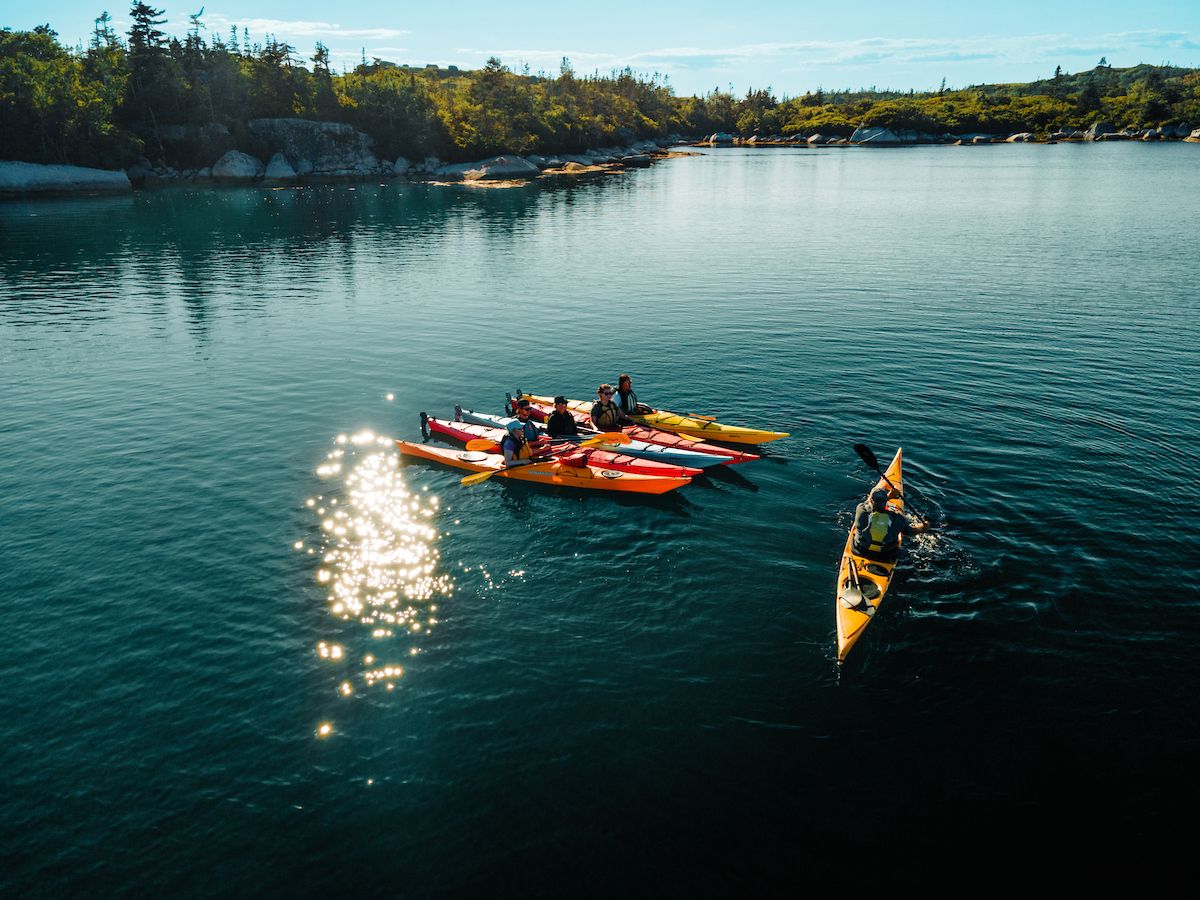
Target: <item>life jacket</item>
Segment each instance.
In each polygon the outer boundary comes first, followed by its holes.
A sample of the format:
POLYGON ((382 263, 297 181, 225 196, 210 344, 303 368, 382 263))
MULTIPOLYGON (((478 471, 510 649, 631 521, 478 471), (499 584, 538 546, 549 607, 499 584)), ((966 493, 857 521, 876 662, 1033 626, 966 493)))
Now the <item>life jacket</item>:
POLYGON ((503 454, 511 453, 514 459, 528 459, 533 457, 533 451, 528 441, 517 441, 510 433, 506 433, 500 443, 500 449, 503 454))
POLYGON ((602 430, 610 430, 615 428, 619 425, 618 412, 619 407, 611 401, 606 404, 600 401, 593 407, 592 420, 593 427, 602 430))
POLYGON ((887 510, 877 511, 868 504, 862 504, 856 512, 855 521, 857 529, 852 548, 856 553, 891 553, 898 550, 902 528, 893 517, 897 515, 887 510), (866 523, 862 523, 864 512, 866 516, 866 523))
POLYGON ((632 390, 626 391, 622 391, 618 390, 616 401, 620 407, 627 415, 634 415, 639 405, 636 395, 632 390))
POLYGON ((868 520, 868 527, 863 539, 870 540, 866 546, 870 551, 877 552, 895 549, 898 545, 898 541, 893 540, 890 544, 886 543, 892 528, 891 514, 886 511, 871 511, 868 520))

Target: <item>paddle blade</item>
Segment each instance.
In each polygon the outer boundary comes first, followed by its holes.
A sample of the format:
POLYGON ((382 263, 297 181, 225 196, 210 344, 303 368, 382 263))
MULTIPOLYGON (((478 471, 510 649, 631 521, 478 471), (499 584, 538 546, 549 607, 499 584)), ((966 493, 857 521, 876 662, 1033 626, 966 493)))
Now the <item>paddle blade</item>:
POLYGON ((868 447, 860 443, 855 443, 854 448, 857 455, 871 468, 877 472, 881 472, 879 464, 875 455, 868 447))
POLYGON ((495 442, 489 439, 481 438, 469 440, 466 444, 466 450, 470 451, 493 452, 498 452, 500 448, 495 442))
POLYGON ((590 437, 583 441, 578 446, 581 448, 593 447, 606 444, 629 444, 631 441, 628 436, 620 432, 605 432, 600 434, 590 437))
POLYGON ((470 486, 485 481, 499 470, 489 470, 484 472, 474 473, 463 478, 460 483, 464 486, 470 486))

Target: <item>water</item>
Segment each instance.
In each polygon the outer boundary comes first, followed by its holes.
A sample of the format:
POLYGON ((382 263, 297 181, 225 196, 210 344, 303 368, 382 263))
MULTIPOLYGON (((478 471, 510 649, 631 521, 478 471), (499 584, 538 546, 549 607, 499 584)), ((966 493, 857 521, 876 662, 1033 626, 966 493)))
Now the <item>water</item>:
POLYGON ((1187 219, 1200 194, 1195 145, 1175 144, 837 150, 720 150, 580 187, 493 191, 397 184, 281 190, 184 191, 0 205, 1 594, 6 601, 7 651, 0 659, 4 882, 27 894, 359 894, 391 896, 782 893, 832 880, 831 861, 868 858, 889 874, 945 866, 964 848, 1006 853, 1006 870, 1077 847, 1163 845, 1198 743, 1194 518, 1200 234, 1187 219), (418 412, 449 416, 455 404, 494 412, 514 388, 586 398, 627 370, 643 402, 794 433, 758 462, 724 470, 661 499, 555 493, 497 479, 462 489, 457 472, 418 462, 394 467, 385 438, 419 438, 418 412), (852 508, 875 478, 850 449, 862 440, 884 461, 902 444, 911 499, 942 527, 913 545, 883 609, 840 673, 834 661, 833 579, 852 508))

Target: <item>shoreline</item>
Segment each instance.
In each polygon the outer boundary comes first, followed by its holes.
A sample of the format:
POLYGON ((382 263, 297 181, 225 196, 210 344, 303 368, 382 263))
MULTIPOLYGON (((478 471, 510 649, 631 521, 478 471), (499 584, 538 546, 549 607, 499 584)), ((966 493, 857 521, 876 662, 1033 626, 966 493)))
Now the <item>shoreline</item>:
POLYGON ((299 173, 280 150, 266 164, 242 151, 229 151, 211 167, 181 170, 161 162, 155 165, 144 159, 125 169, 106 169, 0 160, 0 200, 107 196, 184 187, 251 187, 275 189, 335 184, 357 184, 385 179, 396 182, 482 189, 503 189, 591 180, 652 166, 664 160, 700 155, 694 148, 793 149, 852 148, 897 149, 918 146, 974 146, 1000 144, 1181 143, 1200 143, 1200 130, 1111 131, 1060 133, 1039 137, 1027 132, 1006 136, 975 134, 933 136, 877 128, 859 129, 850 138, 822 136, 740 136, 720 133, 698 139, 674 137, 663 141, 643 141, 629 146, 558 155, 504 155, 467 163, 443 164, 434 157, 415 164, 401 157, 392 163, 358 157, 351 166, 340 166, 330 170, 299 173))

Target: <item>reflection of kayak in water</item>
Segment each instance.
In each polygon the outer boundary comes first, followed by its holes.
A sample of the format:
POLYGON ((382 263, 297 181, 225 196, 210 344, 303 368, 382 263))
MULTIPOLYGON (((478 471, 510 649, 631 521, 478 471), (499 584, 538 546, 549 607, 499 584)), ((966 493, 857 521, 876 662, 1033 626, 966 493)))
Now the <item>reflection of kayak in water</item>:
MULTIPOLYGON (((896 563, 877 561, 852 553, 852 546, 856 531, 852 522, 840 564, 835 605, 838 647, 837 656, 839 664, 843 662, 850 650, 865 630, 886 595, 896 563)), ((892 486, 897 495, 888 502, 888 509, 903 514, 904 510, 903 491, 902 452, 898 447, 894 458, 872 490, 892 486)))
MULTIPOLYGON (((634 473, 664 477, 692 477, 702 474, 702 469, 669 464, 600 448, 606 446, 581 448, 578 443, 564 439, 547 447, 542 453, 555 455, 566 464, 577 466, 590 465, 634 473)), ((498 445, 506 433, 503 428, 460 422, 441 420, 422 413, 422 424, 431 431, 464 442, 476 439, 488 439, 498 445)))
MULTIPOLYGON (((629 416, 638 424, 681 434, 729 443, 757 445, 788 437, 789 433, 756 429, 746 427, 726 425, 703 417, 683 415, 662 410, 649 409, 645 414, 636 414, 629 416)), ((592 404, 576 400, 568 400, 567 405, 572 411, 590 413, 592 404)), ((542 403, 552 403, 552 398, 519 393, 519 397, 542 403)))
POLYGON ((588 465, 578 466, 556 460, 505 469, 503 454, 498 454, 437 447, 397 440, 396 444, 401 453, 441 463, 472 472, 494 472, 496 477, 559 486, 632 493, 661 494, 690 483, 691 478, 652 476, 588 465))

